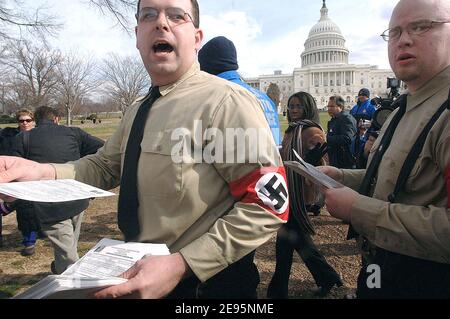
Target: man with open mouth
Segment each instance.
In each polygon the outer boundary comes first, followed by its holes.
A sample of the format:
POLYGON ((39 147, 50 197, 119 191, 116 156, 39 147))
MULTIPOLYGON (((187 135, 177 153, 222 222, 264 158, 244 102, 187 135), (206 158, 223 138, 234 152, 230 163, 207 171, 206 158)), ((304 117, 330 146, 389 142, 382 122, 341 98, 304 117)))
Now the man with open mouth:
POLYGON ((120 184, 118 215, 119 226, 126 240, 167 244, 172 254, 168 256, 149 256, 138 262, 123 275, 128 281, 123 284, 103 289, 93 296, 99 298, 133 297, 143 298, 255 298, 260 275, 253 262, 254 250, 272 237, 287 219, 289 205, 284 167, 263 113, 255 97, 244 88, 201 71, 196 58, 204 34, 199 27, 199 8, 196 0, 139 0, 137 13, 136 45, 153 84, 147 96, 137 100, 127 111, 118 129, 97 153, 68 164, 40 164, 15 158, 0 157, 0 181, 71 178, 105 189, 110 189, 120 184), (205 144, 214 146, 214 153, 228 154, 245 160, 207 161, 183 157, 183 162, 174 161, 173 156, 179 155, 174 149, 173 133, 182 128, 187 132, 187 141, 179 151, 184 154, 193 149, 203 150, 205 144), (240 129, 244 132, 254 130, 259 133, 257 140, 252 140, 241 148, 234 145, 235 136, 220 143, 218 134, 230 128, 240 129), (217 136, 204 134, 206 129, 215 129, 217 136), (257 149, 256 161, 249 157, 257 149), (203 128, 196 134, 197 123, 203 128))

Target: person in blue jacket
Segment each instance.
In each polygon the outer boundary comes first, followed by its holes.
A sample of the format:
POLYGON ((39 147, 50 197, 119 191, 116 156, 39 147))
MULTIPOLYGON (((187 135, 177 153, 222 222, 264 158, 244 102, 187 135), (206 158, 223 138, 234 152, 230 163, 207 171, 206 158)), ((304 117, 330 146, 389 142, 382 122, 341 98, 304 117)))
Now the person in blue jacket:
POLYGON ((373 116, 374 112, 375 114, 376 109, 375 105, 372 104, 370 100, 370 92, 367 88, 363 88, 359 91, 358 96, 358 101, 356 105, 354 105, 350 112, 350 113, 355 119, 358 124, 362 120, 372 120, 373 116))
POLYGON ((238 72, 237 52, 234 43, 230 40, 223 36, 219 36, 212 39, 205 44, 198 53, 198 58, 201 70, 240 85, 250 91, 260 102, 261 106, 273 135, 276 145, 281 146, 281 134, 277 108, 272 100, 264 93, 252 87, 243 81, 238 72))

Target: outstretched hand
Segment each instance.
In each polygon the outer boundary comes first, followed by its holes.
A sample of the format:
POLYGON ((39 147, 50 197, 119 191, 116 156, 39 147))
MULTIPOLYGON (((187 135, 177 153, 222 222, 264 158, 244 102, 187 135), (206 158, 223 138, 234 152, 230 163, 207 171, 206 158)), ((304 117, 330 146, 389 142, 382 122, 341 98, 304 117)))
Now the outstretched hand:
POLYGON ((44 180, 55 179, 56 173, 53 167, 49 164, 42 164, 32 161, 17 157, 4 156, 0 156, 0 183, 5 183, 13 181, 27 181, 44 180))
POLYGON ((93 298, 125 298, 148 299, 157 299, 165 297, 174 289, 182 279, 191 274, 191 270, 180 253, 176 253, 168 256, 151 256, 145 257, 138 262, 122 275, 123 278, 129 279, 128 282, 103 289, 93 294, 93 298))

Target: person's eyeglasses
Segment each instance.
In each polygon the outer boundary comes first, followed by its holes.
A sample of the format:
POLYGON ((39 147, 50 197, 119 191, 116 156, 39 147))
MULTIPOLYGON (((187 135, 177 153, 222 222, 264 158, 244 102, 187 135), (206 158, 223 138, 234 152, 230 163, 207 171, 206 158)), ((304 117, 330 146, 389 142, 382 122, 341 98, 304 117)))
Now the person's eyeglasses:
POLYGON ((305 107, 300 105, 288 105, 287 108, 288 109, 290 110, 295 109, 305 110, 305 107))
POLYGON ((29 123, 34 121, 31 119, 19 119, 18 122, 21 123, 26 123, 24 122, 29 123))
POLYGON ((408 24, 404 30, 399 26, 385 30, 380 36, 386 41, 395 41, 399 39, 405 30, 409 35, 421 35, 425 33, 431 29, 436 25, 442 25, 440 24, 450 23, 450 21, 439 21, 421 20, 419 21, 415 21, 408 24))
MULTIPOLYGON (((163 10, 169 25, 173 27, 190 21, 194 22, 190 14, 186 12, 182 9, 177 7, 170 7, 163 10)), ((161 11, 152 7, 142 7, 139 12, 136 16, 138 23, 153 22, 157 20, 161 11)))

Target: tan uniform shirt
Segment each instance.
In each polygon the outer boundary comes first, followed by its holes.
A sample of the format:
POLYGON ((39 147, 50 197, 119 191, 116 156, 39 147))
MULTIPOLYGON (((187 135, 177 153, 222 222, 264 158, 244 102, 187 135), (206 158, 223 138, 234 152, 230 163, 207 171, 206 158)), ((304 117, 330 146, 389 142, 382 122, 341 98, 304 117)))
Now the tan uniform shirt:
MULTIPOLYGON (((200 280, 206 280, 255 249, 269 239, 287 218, 287 210, 275 212, 262 204, 256 195, 238 191, 239 185, 251 187, 267 172, 282 169, 282 162, 258 102, 246 89, 227 81, 200 71, 196 62, 187 73, 174 84, 160 88, 161 97, 154 103, 147 119, 143 139, 141 145, 142 150, 138 167, 139 216, 141 229, 138 241, 167 244, 172 252, 180 252, 200 280), (245 145, 245 163, 217 163, 209 164, 202 160, 202 151, 209 149, 206 141, 212 137, 204 137, 206 128, 216 128, 225 134, 227 128, 257 129, 266 143, 245 145), (192 135, 193 145, 184 145, 177 134, 180 128, 192 135), (171 156, 190 150, 192 154, 188 160, 176 163, 171 156), (258 160, 250 165, 248 151, 259 147, 258 160), (191 161, 196 156, 200 156, 200 162, 191 161)), ((140 103, 135 103, 126 113, 118 129, 97 154, 63 165, 55 165, 58 178, 73 178, 106 189, 118 186, 128 138, 134 118, 140 103)), ((227 147, 225 142, 222 146, 225 152, 235 155, 236 147, 227 147)))
MULTIPOLYGON (((357 232, 366 237, 372 243, 381 248, 394 252, 422 259, 445 263, 450 263, 450 211, 447 206, 448 196, 446 188, 445 173, 450 164, 450 118, 448 109, 444 112, 429 133, 422 151, 408 179, 403 191, 399 193, 395 204, 389 203, 387 198, 393 191, 402 166, 412 146, 427 123, 440 106, 447 100, 450 86, 450 67, 447 68, 416 93, 408 95, 406 113, 398 125, 389 147, 384 155, 379 167, 377 179, 373 192, 373 198, 359 196, 352 208, 351 222, 357 232)), ((358 188, 364 176, 365 170, 344 170, 344 184, 354 189, 358 188)), ((369 156, 369 164, 380 142, 388 123, 386 123, 369 156)), ((388 120, 392 119, 393 113, 388 120)))

